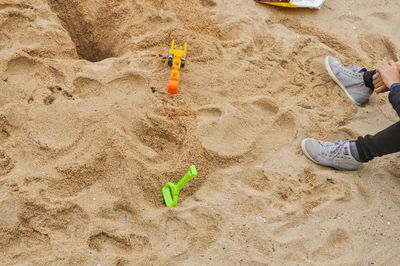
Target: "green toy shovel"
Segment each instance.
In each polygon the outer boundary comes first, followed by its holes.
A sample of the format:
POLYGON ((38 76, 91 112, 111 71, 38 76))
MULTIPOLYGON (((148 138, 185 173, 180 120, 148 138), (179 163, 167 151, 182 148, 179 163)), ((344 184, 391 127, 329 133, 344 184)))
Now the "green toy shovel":
POLYGON ((170 182, 165 185, 162 189, 162 191, 164 199, 166 206, 171 207, 175 206, 177 205, 179 192, 186 183, 192 178, 197 176, 197 171, 195 165, 191 165, 188 171, 185 176, 181 179, 177 185, 174 184, 170 182))

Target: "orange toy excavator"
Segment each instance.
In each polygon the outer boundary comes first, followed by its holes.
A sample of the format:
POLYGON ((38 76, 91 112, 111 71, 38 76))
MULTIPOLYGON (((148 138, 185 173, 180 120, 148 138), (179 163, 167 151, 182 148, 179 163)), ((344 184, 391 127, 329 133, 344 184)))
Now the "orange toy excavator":
POLYGON ((178 83, 179 75, 179 69, 184 67, 186 59, 186 52, 187 44, 185 41, 184 47, 180 46, 178 50, 177 47, 176 47, 173 40, 171 44, 170 53, 169 51, 168 60, 168 66, 172 66, 172 70, 169 83, 168 84, 168 93, 175 94, 178 92, 178 88, 179 82, 178 83))

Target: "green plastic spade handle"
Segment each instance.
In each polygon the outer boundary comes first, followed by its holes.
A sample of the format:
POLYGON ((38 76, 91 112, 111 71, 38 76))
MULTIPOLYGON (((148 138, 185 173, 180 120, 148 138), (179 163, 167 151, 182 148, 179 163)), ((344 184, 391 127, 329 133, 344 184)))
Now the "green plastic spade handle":
POLYGON ((197 176, 197 171, 195 165, 191 165, 189 168, 188 172, 185 175, 179 182, 176 186, 177 192, 179 192, 186 183, 192 178, 197 176))
POLYGON ((174 184, 170 182, 165 185, 162 189, 162 191, 165 203, 168 207, 172 207, 177 205, 178 198, 180 189, 192 178, 197 176, 197 171, 195 165, 191 165, 193 166, 190 166, 188 171, 185 176, 181 179, 177 185, 174 185, 174 184))
POLYGON ((177 192, 176 187, 173 183, 169 182, 162 188, 162 191, 165 203, 168 207, 172 207, 177 205, 178 198, 179 194, 179 192, 177 192))

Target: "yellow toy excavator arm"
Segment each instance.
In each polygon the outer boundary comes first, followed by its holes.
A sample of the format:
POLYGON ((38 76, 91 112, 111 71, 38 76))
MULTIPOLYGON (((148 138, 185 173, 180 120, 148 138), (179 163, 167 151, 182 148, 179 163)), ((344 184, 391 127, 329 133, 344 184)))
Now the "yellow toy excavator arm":
POLYGON ((168 57, 168 65, 172 67, 172 69, 169 83, 168 84, 168 92, 174 94, 178 93, 179 79, 179 69, 184 66, 186 60, 187 42, 185 42, 183 48, 182 46, 176 47, 175 44, 174 40, 172 40, 171 45, 170 51, 168 57))
POLYGON ((170 53, 173 54, 174 50, 174 40, 172 40, 171 44, 170 53))
POLYGON ((187 44, 187 43, 186 41, 184 45, 183 56, 186 56, 187 44))

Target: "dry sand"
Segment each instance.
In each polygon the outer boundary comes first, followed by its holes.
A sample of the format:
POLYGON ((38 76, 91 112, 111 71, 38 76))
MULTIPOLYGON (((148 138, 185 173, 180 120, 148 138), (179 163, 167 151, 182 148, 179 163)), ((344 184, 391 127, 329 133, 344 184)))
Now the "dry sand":
POLYGON ((334 55, 347 64, 353 63, 373 69, 381 60, 399 60, 400 34, 400 6, 397 0, 327 0, 321 10, 291 10, 257 4, 251 0, 126 0, 0 0, 0 265, 307 265, 398 265, 400 261, 400 154, 377 159, 355 172, 340 172, 315 165, 302 154, 300 143, 304 137, 313 137, 327 140, 351 139, 364 134, 376 132, 399 120, 384 95, 374 95, 365 107, 355 107, 324 69, 324 56, 334 55), (170 96, 166 91, 170 70, 165 61, 172 38, 178 43, 188 42, 188 60, 181 74, 180 92, 170 96), (192 164, 196 164, 199 175, 182 190, 177 208, 164 208, 161 187, 168 181, 177 182, 192 164))

